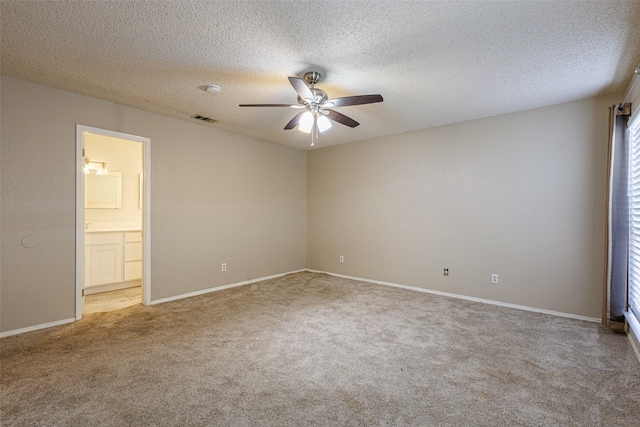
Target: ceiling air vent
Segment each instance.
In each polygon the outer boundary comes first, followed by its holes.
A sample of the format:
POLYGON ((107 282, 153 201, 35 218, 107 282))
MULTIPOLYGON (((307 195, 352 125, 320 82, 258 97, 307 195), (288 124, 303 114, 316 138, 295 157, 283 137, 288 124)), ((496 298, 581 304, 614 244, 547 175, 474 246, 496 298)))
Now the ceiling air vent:
POLYGON ((192 118, 203 121, 209 123, 215 123, 216 121, 216 120, 205 116, 199 115, 194 115, 190 117, 192 118))

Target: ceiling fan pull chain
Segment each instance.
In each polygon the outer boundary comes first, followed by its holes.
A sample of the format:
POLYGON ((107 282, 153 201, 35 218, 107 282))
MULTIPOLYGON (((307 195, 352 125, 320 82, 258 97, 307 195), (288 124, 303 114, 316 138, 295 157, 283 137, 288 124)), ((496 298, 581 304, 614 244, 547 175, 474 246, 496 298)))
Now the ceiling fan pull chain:
POLYGON ((317 115, 314 114, 313 117, 313 126, 311 131, 312 137, 311 147, 315 145, 315 139, 319 138, 318 137, 318 133, 317 119, 317 115))

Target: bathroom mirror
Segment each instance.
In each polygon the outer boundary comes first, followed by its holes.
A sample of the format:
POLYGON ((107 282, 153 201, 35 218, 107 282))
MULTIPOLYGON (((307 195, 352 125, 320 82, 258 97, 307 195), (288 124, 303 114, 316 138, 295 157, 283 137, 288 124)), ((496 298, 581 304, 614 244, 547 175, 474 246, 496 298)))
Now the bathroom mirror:
POLYGON ((85 179, 85 208, 96 209, 120 209, 122 206, 122 172, 109 171, 107 175, 97 175, 93 170, 92 173, 84 175, 85 179))

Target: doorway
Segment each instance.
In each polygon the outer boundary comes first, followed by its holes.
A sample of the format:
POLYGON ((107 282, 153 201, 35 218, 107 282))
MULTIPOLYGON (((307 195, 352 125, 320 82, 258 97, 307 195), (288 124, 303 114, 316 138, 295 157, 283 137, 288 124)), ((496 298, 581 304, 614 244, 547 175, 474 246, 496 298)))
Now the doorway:
POLYGON ((86 295, 99 295, 106 297, 109 293, 122 292, 131 289, 138 292, 140 302, 147 306, 150 302, 150 160, 150 142, 149 138, 80 125, 76 125, 76 289, 75 302, 76 320, 82 319, 86 295))

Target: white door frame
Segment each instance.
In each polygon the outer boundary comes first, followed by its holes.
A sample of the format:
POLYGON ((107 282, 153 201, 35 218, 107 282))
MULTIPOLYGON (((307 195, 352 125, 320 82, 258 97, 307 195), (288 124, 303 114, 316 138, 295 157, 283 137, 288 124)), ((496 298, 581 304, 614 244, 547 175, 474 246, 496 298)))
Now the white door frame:
POLYGON ((142 296, 142 302, 145 306, 150 304, 151 299, 150 248, 150 138, 91 127, 77 124, 76 129, 76 279, 75 306, 76 320, 81 319, 84 305, 83 291, 84 273, 84 165, 83 149, 84 145, 84 135, 88 133, 143 143, 143 212, 142 225, 143 247, 142 296))

